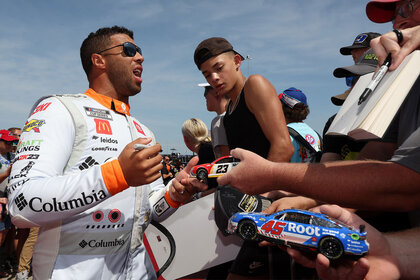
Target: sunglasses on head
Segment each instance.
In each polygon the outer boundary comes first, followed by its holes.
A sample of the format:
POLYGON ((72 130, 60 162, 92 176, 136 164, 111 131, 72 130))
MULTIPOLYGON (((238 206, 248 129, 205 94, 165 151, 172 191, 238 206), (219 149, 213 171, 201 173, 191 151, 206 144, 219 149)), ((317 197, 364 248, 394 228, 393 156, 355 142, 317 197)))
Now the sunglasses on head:
POLYGON ((139 47, 134 44, 130 42, 125 42, 125 43, 114 46, 101 51, 97 52, 97 54, 101 54, 101 53, 114 48, 122 46, 123 48, 123 52, 129 57, 134 57, 136 54, 137 51, 140 55, 142 55, 142 51, 139 47))

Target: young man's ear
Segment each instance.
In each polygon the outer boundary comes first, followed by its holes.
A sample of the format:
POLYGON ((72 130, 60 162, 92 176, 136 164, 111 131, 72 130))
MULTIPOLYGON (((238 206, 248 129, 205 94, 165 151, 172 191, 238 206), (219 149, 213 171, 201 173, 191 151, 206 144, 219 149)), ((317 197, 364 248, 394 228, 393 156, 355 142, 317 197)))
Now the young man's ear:
POLYGON ((239 54, 235 54, 234 57, 234 61, 236 66, 236 70, 240 70, 239 69, 241 65, 242 59, 241 61, 241 56, 239 54))
POLYGON ((96 68, 103 69, 105 68, 105 61, 102 55, 94 53, 91 56, 92 65, 96 68))

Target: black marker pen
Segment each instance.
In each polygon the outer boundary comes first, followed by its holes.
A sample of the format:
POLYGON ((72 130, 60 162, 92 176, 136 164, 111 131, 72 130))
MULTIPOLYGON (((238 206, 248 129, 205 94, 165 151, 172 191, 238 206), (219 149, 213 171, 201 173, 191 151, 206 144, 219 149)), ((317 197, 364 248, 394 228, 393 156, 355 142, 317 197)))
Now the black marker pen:
POLYGON ((373 92, 379 83, 383 78, 388 70, 392 60, 391 57, 391 53, 390 55, 389 53, 384 62, 376 74, 375 74, 365 90, 363 92, 359 99, 358 104, 359 105, 366 100, 369 95, 373 92))

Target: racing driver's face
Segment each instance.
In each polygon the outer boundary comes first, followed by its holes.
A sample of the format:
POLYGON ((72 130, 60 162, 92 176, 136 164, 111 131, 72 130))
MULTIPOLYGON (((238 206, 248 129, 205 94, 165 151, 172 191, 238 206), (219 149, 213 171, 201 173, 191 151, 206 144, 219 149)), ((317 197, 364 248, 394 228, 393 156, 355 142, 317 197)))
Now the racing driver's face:
POLYGON ((117 99, 126 103, 128 103, 128 97, 136 95, 141 89, 142 78, 141 76, 143 69, 142 65, 144 58, 137 50, 134 56, 131 57, 127 55, 122 44, 129 42, 134 44, 134 42, 127 34, 115 34, 110 37, 111 41, 110 47, 121 45, 106 51, 102 54, 106 63, 106 72, 111 83, 117 95, 117 99))

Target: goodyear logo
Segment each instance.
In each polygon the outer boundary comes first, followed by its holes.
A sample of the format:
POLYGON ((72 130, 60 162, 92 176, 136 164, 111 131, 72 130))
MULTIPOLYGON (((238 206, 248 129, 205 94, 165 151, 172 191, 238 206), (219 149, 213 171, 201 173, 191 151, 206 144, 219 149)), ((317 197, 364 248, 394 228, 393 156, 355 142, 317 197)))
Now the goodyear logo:
POLYGON ((112 131, 111 126, 108 120, 98 119, 95 118, 94 120, 96 125, 96 132, 99 134, 103 134, 112 135, 112 131))
POLYGON ((32 130, 33 131, 37 133, 41 132, 40 131, 40 127, 45 124, 45 120, 40 120, 32 119, 34 120, 27 121, 25 124, 24 129, 23 127, 23 132, 28 132, 32 130))

